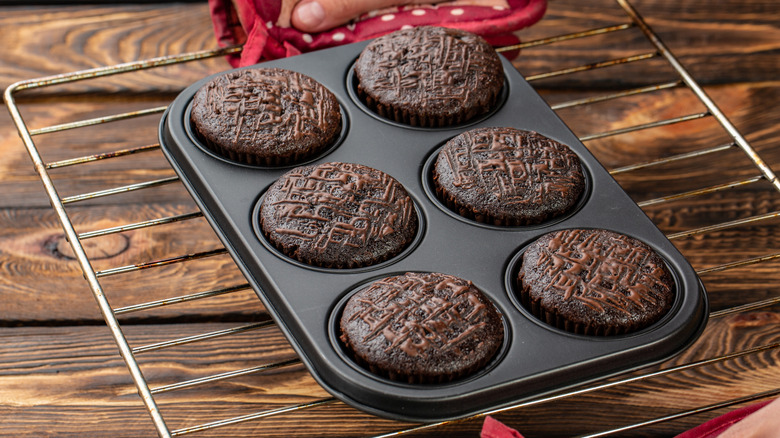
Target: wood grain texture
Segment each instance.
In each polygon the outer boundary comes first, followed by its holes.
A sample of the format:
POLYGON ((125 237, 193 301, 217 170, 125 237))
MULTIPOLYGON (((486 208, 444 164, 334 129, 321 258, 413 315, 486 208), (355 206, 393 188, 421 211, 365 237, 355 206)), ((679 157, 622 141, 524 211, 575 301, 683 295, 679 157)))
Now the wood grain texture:
MULTIPOLYGON (((158 57, 217 48, 206 2, 198 3, 131 5, 71 5, 41 9, 34 7, 4 7, 0 22, 4 43, 0 49, 0 85, 4 88, 17 81, 158 57)), ((209 61, 150 70, 62 87, 45 90, 50 93, 119 92, 167 92, 177 91, 198 79, 229 67, 224 59, 216 58, 209 61)))
MULTIPOLYGON (((6 401, 1 408, 13 422, 4 422, 5 431, 21 437, 41 434, 107 436, 117 432, 110 425, 121 424, 124 437, 149 435, 151 422, 143 416, 139 400, 105 326, 88 327, 37 327, 5 329, 0 341, 0 385, 6 401), (89 418, 99 418, 108 429, 97 428, 89 418)), ((608 429, 747 394, 752 390, 769 389, 778 386, 778 351, 775 350, 594 392, 500 414, 499 418, 531 437, 560 436, 608 429), (566 422, 551 422, 549 418, 566 418, 566 422)), ((295 365, 156 396, 164 417, 172 429, 188 427, 209 421, 328 398, 303 368, 295 365)), ((141 368, 152 387, 290 359, 295 356, 277 330, 270 328, 225 338, 138 355, 141 368)), ((206 436, 245 436, 261 434, 268 437, 298 436, 369 436, 410 426, 377 418, 338 403, 287 414, 216 430, 206 436)), ((777 309, 712 319, 698 343, 677 358, 653 369, 660 369, 780 341, 776 328, 780 318, 777 309)), ((226 324, 129 325, 123 330, 133 346, 232 327, 226 324)), ((674 435, 713 413, 654 426, 632 436, 674 435)), ((455 423, 437 432, 458 437, 474 436, 481 419, 455 423)))
MULTIPOLYGON (((157 130, 161 114, 156 114, 110 123, 46 134, 32 137, 38 152, 46 163, 154 144, 158 143, 157 130)), ((169 177, 175 175, 161 151, 157 150, 124 157, 51 170, 50 175, 57 185, 59 196, 64 197, 169 177)), ((172 97, 164 95, 131 98, 116 96, 94 99, 88 98, 52 97, 18 105, 26 125, 31 130, 151 108, 163 107, 171 102, 172 97)), ((0 183, 0 188, 5 194, 0 202, 3 207, 43 207, 49 205, 41 184, 31 164, 29 155, 19 137, 10 125, 5 125, 0 140, 0 150, 7 154, 0 164, 0 171, 4 175, 0 183)), ((154 202, 186 202, 190 197, 179 187, 166 186, 99 200, 103 203, 154 202)))
MULTIPOLYGON (((6 7, 0 21, 5 44, 0 48, 0 83, 3 87, 20 80, 173 54, 217 48, 206 4, 174 4, 158 5, 99 5, 51 7, 41 14, 30 7, 6 7)), ((756 0, 714 3, 710 0, 688 0, 677 2, 661 0, 645 0, 635 4, 665 42, 702 83, 728 83, 736 81, 763 81, 776 79, 780 34, 776 22, 780 7, 776 3, 756 0)), ((650 49, 638 30, 633 29, 616 39, 601 37, 529 50, 538 56, 517 59, 517 64, 524 73, 547 71, 565 64, 569 66, 634 54, 629 48, 638 46, 650 49)), ((545 18, 533 27, 519 33, 525 41, 579 30, 624 23, 629 20, 613 0, 598 0, 585 3, 575 0, 551 0, 545 18)), ((55 92, 120 91, 156 92, 178 90, 205 75, 228 68, 223 59, 156 70, 61 88, 55 92)), ((619 81, 605 77, 580 79, 580 77, 551 80, 547 85, 559 87, 613 87, 621 83, 652 82, 668 76, 669 70, 630 66, 619 81)))
MULTIPOLYGON (((780 33, 776 23, 780 7, 776 2, 745 2, 739 1, 715 2, 704 0, 688 0, 677 2, 645 0, 632 3, 664 42, 698 81, 704 84, 775 80, 777 76, 780 33)), ((521 72, 528 75, 655 51, 637 28, 616 33, 528 49, 514 62, 521 72)), ((530 28, 519 32, 523 40, 530 41, 573 32, 621 24, 631 22, 623 10, 612 0, 581 2, 574 0, 550 0, 545 18, 530 28)), ((659 61, 653 60, 604 69, 619 72, 608 76, 598 71, 582 75, 568 75, 542 81, 546 87, 565 88, 612 88, 623 85, 653 84, 674 77, 672 70, 659 61)))
MULTIPOLYGON (((154 430, 79 269, 70 256, 59 225, 7 113, 0 111, 0 332, 0 423, 8 436, 154 436, 154 430)), ((780 171, 778 52, 780 48, 777 1, 635 0, 634 4, 773 170, 780 171)), ((160 4, 1 8, 0 84, 4 87, 18 80, 170 54, 215 48, 206 4, 160 4)), ((562 437, 602 431, 780 386, 777 349, 707 366, 588 393, 495 415, 528 437, 562 437)), ((19 103, 26 122, 33 128, 169 104, 179 90, 207 74, 228 68, 220 58, 22 93, 19 103)), ((328 397, 302 365, 295 365, 155 396, 170 428, 175 429, 328 397)), ((276 328, 269 328, 138 355, 140 366, 152 387, 293 358, 294 352, 276 328)), ((267 314, 253 292, 246 290, 219 297, 120 316, 124 333, 134 347, 266 320, 267 314)), ((101 279, 108 299, 115 308, 245 282, 229 256, 220 256, 101 279)), ((96 269, 107 269, 218 248, 222 246, 203 218, 88 240, 84 244, 96 269)), ((243 423, 192 436, 344 437, 373 436, 409 426, 375 417, 339 403, 243 423)), ((665 233, 676 233, 780 210, 780 195, 766 181, 709 195, 649 205, 643 209, 665 233)), ((730 140, 711 117, 698 120, 590 141, 586 144, 609 169, 722 144, 730 140)), ((742 152, 733 149, 708 156, 615 175, 637 202, 755 175, 757 170, 742 152)), ((704 111, 689 89, 678 88, 562 110, 558 113, 577 135, 582 136, 704 111)), ((66 208, 79 233, 192 211, 196 207, 179 182, 167 186, 70 205, 66 208)), ((675 359, 631 374, 633 376, 780 341, 780 306, 712 318, 700 339, 675 359)), ((780 251, 780 218, 673 240, 697 270, 780 251)), ((155 143, 159 114, 137 119, 34 137, 46 162, 155 143)), ((514 64, 527 75, 653 50, 636 28, 614 34, 524 50, 514 64)), ((174 175, 160 150, 51 171, 61 195, 66 196, 174 175)), ((551 104, 674 79, 675 73, 659 59, 533 82, 551 104)), ((702 275, 713 311, 780 296, 780 260, 702 275)), ((628 21, 614 0, 550 0, 546 19, 519 34, 528 41, 628 21)), ((641 428, 617 436, 672 436, 730 408, 641 428)), ((482 421, 476 418, 410 436, 477 437, 482 421)))
MULTIPOLYGON (((0 282, 0 291, 9 296, 25 289, 36 304, 60 279, 40 278, 44 272, 59 272, 71 285, 48 305, 30 305, 27 300, 11 300, 0 316, 8 325, 11 321, 95 319, 98 315, 75 262, 51 252, 53 242, 67 249, 60 228, 42 193, 40 181, 27 164, 29 158, 16 139, 0 140, 0 147, 5 153, 4 176, 0 183, 6 194, 2 199, 4 231, 1 238, 7 249, 0 256, 6 274, 0 282), (73 308, 58 303, 74 302, 73 308)), ((708 156, 615 176, 637 202, 757 175, 758 170, 742 151, 736 148, 708 156)), ((103 280, 110 300, 116 307, 144 302, 243 282, 236 268, 225 256, 103 280), (160 281, 174 276, 178 282, 160 281)), ((758 183, 748 187, 695 198, 647 206, 645 210, 664 232, 676 233, 738 219, 780 211, 780 198, 769 184, 758 183)), ((728 141, 722 129, 711 119, 652 129, 588 142, 588 147, 607 168, 614 168, 718 145, 728 141)), ((75 204, 67 208, 79 233, 196 211, 196 207, 180 182, 164 186, 75 204)), ((91 240, 95 253, 113 254, 112 246, 127 242, 129 249, 112 257, 98 256, 92 261, 98 270, 157 260, 222 247, 203 219, 181 224, 91 240)), ((697 107, 696 98, 684 88, 559 111, 562 118, 579 135, 592 134, 594 125, 605 131, 675 116, 697 107)), ((777 168, 780 161, 780 127, 769 120, 780 115, 775 103, 779 88, 776 83, 748 83, 708 87, 708 91, 726 110, 732 121, 744 131, 769 165, 777 168)), ((148 117, 35 137, 37 146, 47 162, 155 143, 157 117, 148 117)), ((175 175, 160 150, 51 171, 62 197, 175 175)), ((675 241, 697 270, 771 253, 779 248, 776 219, 749 226, 675 241)), ((124 102, 117 98, 98 99, 54 97, 22 105, 30 126, 45 126, 59 119, 72 120, 166 104, 166 98, 142 98, 124 102)), ((713 294, 714 309, 765 298, 776 292, 776 287, 756 288, 756 283, 777 279, 776 263, 769 263, 753 278, 739 270, 714 275, 704 281, 710 291, 737 289, 740 293, 713 294)), ((192 320, 212 319, 227 311, 231 318, 248 318, 255 314, 253 306, 241 310, 241 299, 233 310, 208 302, 138 314, 131 318, 169 318, 187 309, 192 320)), ((547 90, 544 95, 552 104, 581 98, 591 93, 547 90)), ((255 300, 251 293, 244 293, 245 299, 255 300)))
MULTIPOLYGON (((708 118, 589 141, 587 145, 606 168, 610 169, 727 144, 730 139, 714 118, 708 118)), ((558 115, 581 137, 702 112, 704 108, 689 89, 680 88, 560 110, 558 115)), ((760 174, 747 156, 735 147, 728 151, 644 170, 617 175, 618 182, 638 201, 760 174)), ((707 87, 706 91, 757 150, 765 162, 777 172, 780 168, 780 127, 773 123, 780 115, 776 102, 780 96, 780 82, 761 82, 707 87)), ((158 115, 38 136, 34 139, 44 161, 49 162, 157 143, 158 115)), ((160 151, 154 151, 128 157, 50 171, 62 197, 168 177, 175 175, 160 151)), ((113 97, 98 99, 54 97, 19 105, 27 125, 32 129, 102 116, 167 105, 173 97, 152 97, 130 100, 113 97)), ((42 195, 41 184, 29 164, 30 160, 18 137, 11 131, 0 138, 0 150, 7 156, 0 164, 4 177, 0 182, 0 187, 7 195, 0 199, 0 206, 43 207, 49 203, 42 195)), ((189 196, 174 185, 88 202, 87 205, 135 202, 184 202, 189 196)), ((543 95, 551 105, 589 97, 604 96, 604 91, 588 92, 542 89, 543 95)))
MULTIPOLYGON (((92 296, 53 211, 5 209, 0 211, 0 292, 0 300, 6 304, 0 308, 0 323, 8 325, 50 321, 77 323, 94 323, 102 320, 92 296)), ((101 279, 105 294, 114 308, 227 287, 246 284, 246 280, 227 254, 101 279)), ((183 222, 121 233, 83 241, 95 270, 109 269, 224 248, 204 218, 198 218, 183 222)), ((266 319, 267 314, 252 290, 242 290, 223 296, 146 311, 141 314, 129 314, 121 319, 125 321, 144 319, 174 319, 178 321, 217 320, 235 320, 254 321, 266 319)), ((99 230, 148 220, 197 211, 193 205, 132 204, 128 206, 75 209, 71 212, 71 219, 78 232, 99 230)))
MULTIPOLYGON (((35 209, 0 209, 0 273, 0 299, 7 304, 0 309, 0 320, 5 324, 39 321, 96 321, 100 318, 91 295, 52 211, 35 209)), ((226 254, 205 259, 105 278, 101 282, 112 305, 118 307, 245 283, 238 269, 226 254)), ((115 268, 217 249, 223 247, 204 219, 194 219, 185 222, 139 230, 84 241, 95 270, 115 268)), ((689 230, 730 220, 780 211, 780 199, 771 192, 743 192, 737 191, 686 202, 686 206, 656 206, 645 209, 659 227, 669 233, 689 230)), ((679 239, 674 242, 697 270, 768 254, 780 247, 779 218, 724 231, 679 239)), ((713 309, 720 309, 776 296, 780 282, 779 262, 768 262, 747 271, 738 269, 704 276, 705 285, 709 291, 713 309)), ((242 320, 260 320, 266 317, 253 292, 241 291, 222 297, 128 315, 129 320, 168 318, 203 320, 226 318, 242 320)), ((128 206, 109 206, 73 209, 71 216, 77 231, 85 232, 196 211, 193 205, 132 204, 128 206)))

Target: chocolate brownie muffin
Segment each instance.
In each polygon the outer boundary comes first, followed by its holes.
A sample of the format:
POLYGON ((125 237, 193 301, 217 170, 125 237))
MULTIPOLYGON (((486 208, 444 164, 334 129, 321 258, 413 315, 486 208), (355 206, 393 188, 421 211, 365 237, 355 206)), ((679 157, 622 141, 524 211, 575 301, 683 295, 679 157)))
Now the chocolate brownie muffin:
POLYGON ((334 95, 321 84, 306 75, 278 68, 253 68, 233 71, 214 78, 197 91, 192 101, 191 122, 195 134, 206 147, 223 157, 246 164, 268 166, 282 166, 298 163, 319 153, 334 143, 340 135, 342 123, 339 103, 334 95))
POLYGON ((549 233, 538 239, 526 249, 518 276, 521 300, 524 306, 540 319, 553 326, 578 334, 604 336, 625 334, 643 329, 658 321, 670 310, 675 298, 675 282, 663 259, 648 246, 639 240, 610 231, 594 229, 571 229, 549 233))
POLYGON ((452 210, 464 217, 484 223, 507 226, 532 225, 560 216, 572 210, 578 202, 585 188, 585 181, 580 160, 567 146, 537 133, 510 128, 479 128, 462 133, 450 140, 439 153, 433 168, 433 182, 437 197, 452 210))
POLYGON ((481 37, 461 30, 427 26, 395 31, 376 39, 363 49, 356 63, 354 70, 358 83, 357 88, 358 96, 370 108, 381 116, 394 121, 414 126, 431 127, 440 127, 460 124, 492 110, 496 104, 504 83, 503 66, 495 50, 481 37))
POLYGON ((418 225, 418 217, 412 200, 402 185, 384 172, 358 164, 334 162, 293 168, 270 186, 262 200, 259 220, 262 231, 269 241, 285 255, 310 265, 329 268, 356 268, 376 264, 400 253, 416 236, 418 225))
POLYGON ((450 275, 435 273, 407 273, 375 281, 359 291, 348 300, 340 319, 341 340, 356 362, 380 376, 409 383, 444 383, 470 375, 484 367, 496 354, 504 341, 504 329, 501 315, 491 301, 470 282, 450 275))

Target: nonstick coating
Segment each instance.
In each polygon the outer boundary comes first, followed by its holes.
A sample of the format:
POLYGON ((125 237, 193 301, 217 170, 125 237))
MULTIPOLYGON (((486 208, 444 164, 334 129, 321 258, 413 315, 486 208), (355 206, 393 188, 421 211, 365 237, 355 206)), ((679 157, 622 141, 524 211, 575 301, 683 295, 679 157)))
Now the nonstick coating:
POLYGON ((193 95, 209 77, 185 89, 170 106, 160 124, 162 149, 235 261, 316 380, 333 395, 354 407, 392 419, 427 422, 457 418, 507 405, 662 361, 681 351, 696 339, 706 323, 707 303, 703 287, 691 266, 507 60, 503 59, 507 83, 501 104, 494 112, 465 126, 433 129, 412 128, 383 120, 368 110, 355 98, 350 68, 367 41, 264 63, 261 67, 280 67, 307 74, 330 89, 341 102, 346 127, 338 144, 312 162, 340 161, 358 163, 382 170, 402 183, 415 201, 421 225, 416 241, 402 254, 379 265, 353 270, 317 269, 289 260, 270 247, 256 231, 256 206, 267 187, 289 168, 262 168, 235 164, 215 157, 197 144, 189 129, 188 110, 193 95), (483 371, 462 380, 440 385, 412 385, 393 382, 373 375, 351 361, 341 348, 336 329, 340 308, 351 293, 371 280, 408 271, 439 272, 468 279, 494 301, 506 321, 506 340, 498 356, 483 371), (629 335, 605 338, 578 336, 546 326, 524 310, 515 296, 514 273, 523 248, 544 233, 567 228, 604 228, 643 240, 664 258, 675 278, 677 299, 669 315, 651 327, 629 335), (581 158, 589 186, 576 211, 559 219, 530 227, 499 227, 480 224, 458 217, 435 200, 429 181, 430 162, 445 141, 472 127, 505 126, 534 131, 568 145, 581 158))

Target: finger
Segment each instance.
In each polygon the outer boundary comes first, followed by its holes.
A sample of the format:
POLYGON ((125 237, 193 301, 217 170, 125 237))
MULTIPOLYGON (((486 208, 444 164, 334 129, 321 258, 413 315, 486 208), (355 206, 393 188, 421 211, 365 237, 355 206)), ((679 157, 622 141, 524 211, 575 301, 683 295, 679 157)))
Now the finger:
POLYGON ((414 0, 409 1, 397 0, 303 0, 295 6, 291 19, 293 27, 304 32, 320 32, 347 23, 365 13, 378 9, 406 4, 425 3, 437 3, 436 1, 414 0))

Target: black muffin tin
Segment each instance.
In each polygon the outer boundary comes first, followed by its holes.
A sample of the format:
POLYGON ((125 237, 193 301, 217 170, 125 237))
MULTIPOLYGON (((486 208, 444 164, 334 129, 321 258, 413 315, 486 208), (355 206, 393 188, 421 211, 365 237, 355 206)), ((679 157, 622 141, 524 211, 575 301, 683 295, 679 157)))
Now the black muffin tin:
POLYGON ((402 183, 414 199, 421 225, 414 243, 397 257, 368 268, 336 270, 311 267, 283 256, 264 240, 256 223, 256 210, 265 190, 289 168, 266 168, 237 164, 218 157, 198 144, 189 127, 189 111, 193 95, 210 77, 185 89, 169 107, 160 124, 160 140, 166 155, 242 271, 316 380, 336 397, 353 406, 378 415, 401 420, 428 422, 460 417, 503 406, 664 360, 685 348, 697 338, 706 323, 707 303, 703 287, 691 266, 506 59, 502 59, 507 80, 500 104, 492 113, 469 124, 443 129, 413 128, 382 119, 357 101, 351 69, 365 42, 264 63, 260 67, 278 67, 305 73, 327 87, 339 98, 345 125, 337 145, 308 162, 338 161, 359 163, 384 171, 402 183), (468 279, 492 299, 504 317, 506 332, 504 345, 490 364, 471 377, 445 384, 405 384, 377 377, 353 362, 338 341, 338 317, 343 304, 352 293, 372 280, 409 271, 440 272, 468 279), (633 334, 613 337, 589 337, 563 332, 536 319, 518 303, 514 278, 524 247, 544 233, 567 228, 605 228, 640 239, 660 253, 675 276, 677 298, 670 313, 655 325, 633 334), (588 187, 575 212, 540 225, 521 227, 499 227, 476 223, 451 212, 436 199, 431 187, 430 166, 438 150, 447 140, 468 129, 489 126, 506 126, 535 131, 568 145, 582 160, 588 187))

